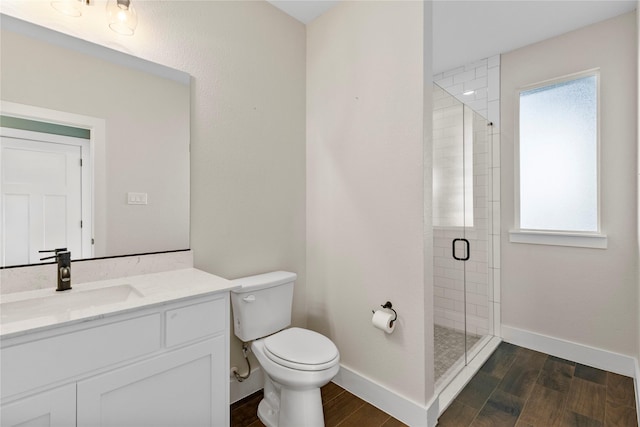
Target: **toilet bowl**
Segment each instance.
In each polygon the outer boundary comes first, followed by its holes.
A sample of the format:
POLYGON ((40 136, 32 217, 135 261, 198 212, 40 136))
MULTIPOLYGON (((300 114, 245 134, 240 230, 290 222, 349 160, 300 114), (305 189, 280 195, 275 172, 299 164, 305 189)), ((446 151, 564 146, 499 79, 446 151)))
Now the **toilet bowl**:
POLYGON ((234 280, 238 288, 233 290, 231 296, 234 320, 234 334, 244 342, 252 342, 251 349, 263 369, 265 378, 264 397, 258 406, 258 416, 263 423, 269 427, 323 427, 324 421, 320 388, 328 383, 339 371, 339 351, 330 339, 314 331, 295 327, 290 328, 293 285, 296 277, 295 273, 275 272, 234 280))
MULTIPOLYGON (((258 415, 261 421, 269 427, 282 426, 324 426, 320 388, 325 385, 339 372, 339 357, 337 349, 333 343, 325 337, 312 331, 298 328, 290 328, 266 338, 254 341, 251 348, 264 371, 265 379, 264 398, 258 409, 258 415), (274 340, 282 341, 283 335, 295 348, 293 354, 283 351, 273 354, 274 340), (320 338, 326 340, 324 350, 315 354, 303 350, 316 347, 320 338)), ((286 345, 280 344, 283 350, 289 350, 286 345)))

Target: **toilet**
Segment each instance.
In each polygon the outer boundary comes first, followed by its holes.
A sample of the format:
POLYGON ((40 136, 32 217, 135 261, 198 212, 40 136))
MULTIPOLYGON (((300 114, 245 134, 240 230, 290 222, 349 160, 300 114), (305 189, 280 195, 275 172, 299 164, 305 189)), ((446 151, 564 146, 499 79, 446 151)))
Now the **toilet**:
POLYGON ((294 327, 290 328, 294 283, 297 277, 295 273, 279 271, 233 280, 234 284, 240 288, 230 291, 233 311, 234 333, 243 343, 251 342, 251 349, 265 373, 264 397, 258 406, 258 417, 267 427, 309 427, 324 426, 324 422, 320 388, 326 384, 339 372, 339 351, 331 340, 321 334, 305 329, 294 327))

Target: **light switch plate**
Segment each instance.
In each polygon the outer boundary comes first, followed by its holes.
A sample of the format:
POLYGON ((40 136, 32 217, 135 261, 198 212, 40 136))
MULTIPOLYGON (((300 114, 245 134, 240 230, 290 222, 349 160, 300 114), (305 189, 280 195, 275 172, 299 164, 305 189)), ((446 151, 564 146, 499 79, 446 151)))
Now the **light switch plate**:
POLYGON ((148 200, 147 193, 128 192, 127 195, 127 203, 130 205, 146 205, 148 204, 148 200))

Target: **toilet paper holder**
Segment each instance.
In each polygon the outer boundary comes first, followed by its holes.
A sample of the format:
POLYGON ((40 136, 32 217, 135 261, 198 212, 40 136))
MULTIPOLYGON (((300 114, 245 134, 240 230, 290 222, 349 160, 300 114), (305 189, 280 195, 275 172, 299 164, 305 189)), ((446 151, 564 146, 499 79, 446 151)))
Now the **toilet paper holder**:
MULTIPOLYGON (((394 314, 394 319, 391 320, 389 326, 393 326, 393 324, 397 319, 398 316, 396 311, 392 307, 392 303, 389 301, 388 300, 385 304, 381 305, 382 308, 391 310, 394 314)), ((372 313, 375 313, 375 310, 372 310, 372 313)))

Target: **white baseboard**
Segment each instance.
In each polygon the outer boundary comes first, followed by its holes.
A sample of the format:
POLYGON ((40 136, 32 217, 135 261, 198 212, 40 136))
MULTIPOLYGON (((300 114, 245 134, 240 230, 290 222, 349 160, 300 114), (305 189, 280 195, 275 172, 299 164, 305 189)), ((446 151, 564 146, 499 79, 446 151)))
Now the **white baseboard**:
POLYGON ((549 354, 558 357, 615 373, 638 379, 637 375, 636 360, 632 357, 556 338, 508 326, 502 324, 502 337, 504 341, 523 347, 549 354))
POLYGON ((252 369, 251 374, 248 379, 241 382, 232 377, 230 379, 230 403, 234 403, 264 388, 264 376, 261 367, 257 366, 252 369))
POLYGON ((438 416, 438 400, 436 395, 425 407, 404 397, 341 365, 340 371, 333 380, 333 382, 374 406, 389 414, 395 418, 410 426, 421 427, 433 427, 436 425, 438 416))

